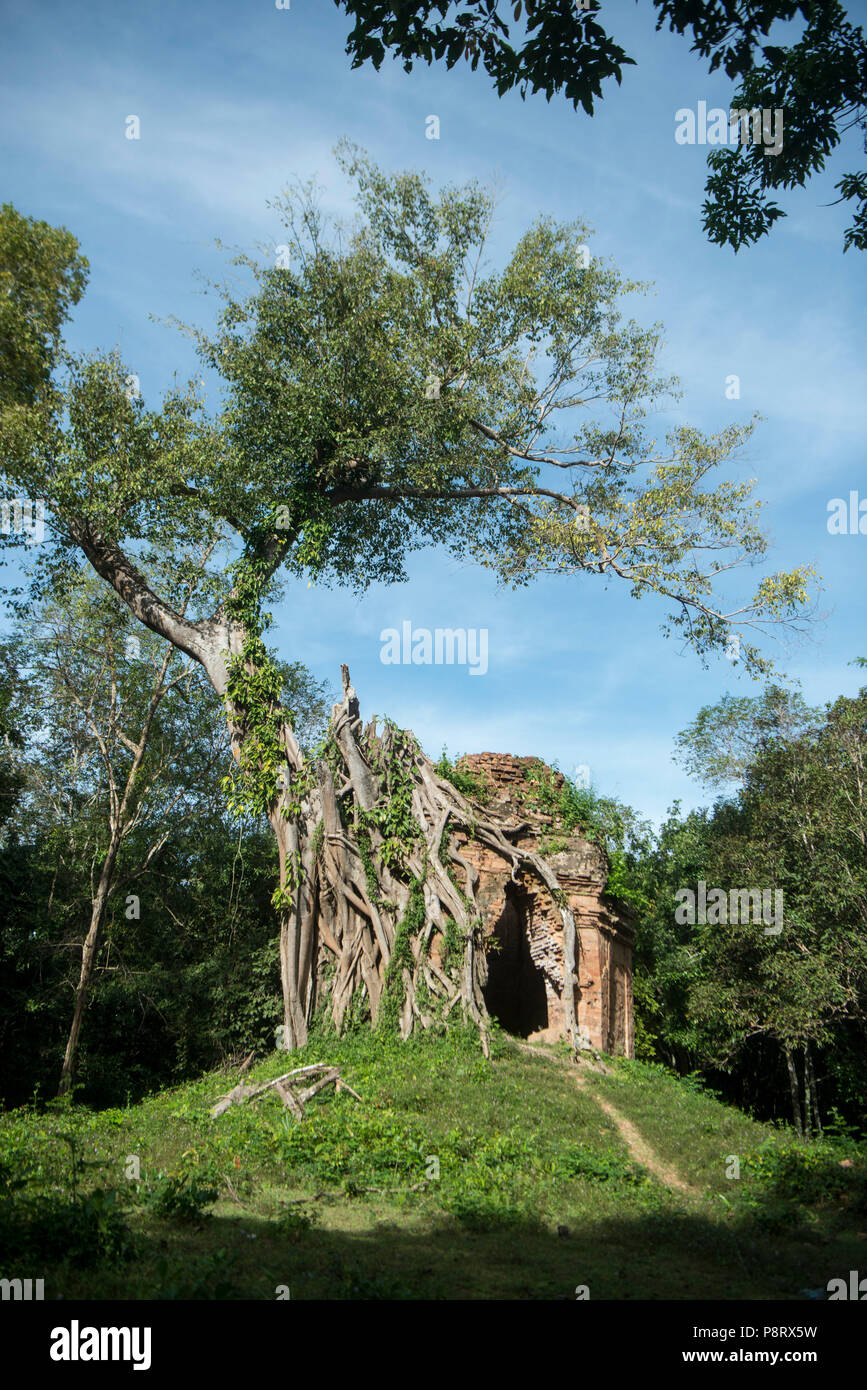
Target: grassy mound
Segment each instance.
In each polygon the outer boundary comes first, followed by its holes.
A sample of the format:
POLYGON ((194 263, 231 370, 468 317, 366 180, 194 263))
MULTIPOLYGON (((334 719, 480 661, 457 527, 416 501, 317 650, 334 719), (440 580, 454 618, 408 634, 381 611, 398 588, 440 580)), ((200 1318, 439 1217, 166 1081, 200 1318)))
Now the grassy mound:
POLYGON ((233 1074, 215 1073, 127 1108, 92 1112, 64 1102, 41 1112, 24 1108, 0 1116, 0 1274, 45 1279, 45 1298, 388 1298, 571 1298, 585 1285, 591 1298, 794 1298, 863 1263, 867 1208, 867 1152, 842 1138, 808 1146, 753 1120, 659 1067, 620 1061, 605 1073, 563 1065, 566 1050, 520 1050, 498 1034, 490 1064, 479 1054, 477 1037, 459 1031, 402 1042, 362 1032, 344 1039, 317 1038, 293 1058, 277 1053, 251 1070, 251 1080, 266 1080, 302 1062, 334 1062, 362 1101, 329 1088, 309 1102, 303 1122, 294 1120, 273 1091, 211 1120, 209 1107, 235 1083, 233 1074), (675 1171, 689 1192, 663 1180, 675 1171))

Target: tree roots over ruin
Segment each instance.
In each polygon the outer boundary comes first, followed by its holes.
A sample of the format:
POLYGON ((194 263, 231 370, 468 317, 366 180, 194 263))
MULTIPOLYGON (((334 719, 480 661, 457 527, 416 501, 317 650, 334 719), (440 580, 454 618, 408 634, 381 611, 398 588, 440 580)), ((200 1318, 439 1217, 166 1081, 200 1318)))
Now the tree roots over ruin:
POLYGON ((576 933, 574 919, 551 867, 539 855, 514 845, 527 826, 510 823, 463 794, 439 773, 411 734, 387 722, 380 733, 375 720, 363 728, 356 695, 343 666, 343 702, 334 706, 328 736, 317 757, 303 761, 290 734, 286 741, 293 775, 271 815, 280 848, 281 886, 275 898, 282 907, 281 946, 286 1048, 303 1046, 314 1013, 341 1032, 351 1018, 367 1017, 372 1025, 397 1030, 401 1038, 459 1016, 477 1026, 487 1056, 490 1020, 483 994, 487 973, 482 916, 477 903, 479 874, 460 849, 473 839, 509 864, 513 882, 525 875, 538 880, 556 903, 565 929, 565 1021, 570 1038, 576 1043, 576 933))

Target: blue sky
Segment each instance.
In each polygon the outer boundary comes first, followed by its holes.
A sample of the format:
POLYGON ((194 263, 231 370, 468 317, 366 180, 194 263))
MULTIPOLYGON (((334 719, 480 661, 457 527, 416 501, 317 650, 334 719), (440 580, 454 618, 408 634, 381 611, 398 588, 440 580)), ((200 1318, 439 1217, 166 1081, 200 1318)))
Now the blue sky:
MULTIPOLYGON (((351 194, 333 159, 333 146, 346 135, 387 168, 422 167, 435 183, 498 178, 502 185, 495 246, 505 251, 540 212, 592 225, 591 254, 612 258, 627 277, 654 282, 654 294, 636 303, 636 317, 666 324, 663 366, 680 377, 683 396, 656 422, 659 433, 685 421, 709 431, 762 414, 736 476, 756 476, 772 544, 767 569, 814 563, 824 579, 811 638, 776 654, 812 704, 857 690, 860 674, 848 662, 867 651, 863 617, 867 536, 827 534, 827 502, 855 489, 865 499, 865 256, 841 250, 847 210, 832 206, 834 181, 860 161, 854 137, 809 188, 782 197, 788 216, 763 243, 738 255, 707 243, 699 226, 707 149, 675 143, 675 111, 702 102, 727 108, 732 90, 724 77, 708 75, 682 38, 655 32, 652 6, 614 0, 604 6, 605 24, 639 65, 610 87, 593 120, 560 99, 497 97, 483 72, 418 67, 409 75, 388 58, 381 69, 352 71, 343 47, 350 23, 328 0, 292 0, 288 11, 269 4, 15 4, 4 4, 0 138, 5 198, 23 212, 72 229, 91 263, 91 281, 69 334, 74 347, 119 348, 148 400, 197 371, 189 343, 157 317, 211 323, 216 300, 202 296, 196 271, 219 277, 227 265, 214 240, 251 251, 280 241, 279 222, 266 205, 295 177, 319 176, 327 209, 348 217, 351 194), (426 116, 440 117, 440 140, 425 139, 426 116), (140 118, 141 140, 125 139, 126 117, 140 118), (726 377, 740 377, 740 400, 726 399, 726 377)), ((675 797, 690 807, 708 799, 670 760, 676 733, 725 692, 758 693, 755 685, 723 658, 709 668, 659 631, 666 608, 592 579, 545 579, 518 593, 499 590, 487 574, 432 550, 412 558, 408 584, 373 589, 359 602, 346 592, 292 584, 277 609, 273 639, 284 657, 302 660, 337 688, 341 660, 349 664, 364 714, 384 713, 415 731, 429 752, 497 751, 540 755, 568 772, 587 764, 595 785, 658 821, 675 797), (489 671, 474 678, 466 667, 383 665, 379 632, 407 620, 416 626, 488 629, 489 671)))

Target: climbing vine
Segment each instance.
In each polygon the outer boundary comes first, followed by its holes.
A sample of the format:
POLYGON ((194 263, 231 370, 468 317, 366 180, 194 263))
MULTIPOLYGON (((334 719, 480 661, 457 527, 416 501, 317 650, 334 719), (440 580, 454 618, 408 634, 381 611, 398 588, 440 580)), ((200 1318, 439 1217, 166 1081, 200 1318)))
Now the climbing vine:
POLYGON ((414 962, 412 943, 414 937, 421 935, 425 924, 424 877, 417 877, 412 880, 406 909, 397 927, 390 961, 385 974, 384 990, 380 1010, 379 1026, 386 1032, 397 1032, 405 998, 404 969, 412 973, 414 962))
POLYGON ((439 776, 448 781, 467 797, 473 798, 484 804, 491 800, 491 790, 483 773, 475 773, 460 765, 460 761, 451 761, 444 746, 441 757, 434 767, 439 776))
POLYGON ((264 544, 252 546, 232 567, 233 593, 227 603, 228 615, 243 626, 244 637, 241 654, 230 654, 228 661, 227 719, 241 727, 243 734, 239 769, 221 781, 233 815, 264 816, 268 814, 279 791, 278 776, 288 767, 282 732, 284 722, 292 720, 292 712, 282 705, 282 680, 278 665, 262 639, 272 615, 262 612, 262 597, 274 565, 263 554, 264 544))
POLYGON ((394 872, 400 872, 405 869, 407 858, 413 847, 424 838, 412 807, 413 782, 405 763, 418 753, 418 746, 411 734, 398 728, 392 721, 385 719, 386 730, 391 733, 388 755, 382 753, 381 746, 374 751, 371 760, 375 770, 381 774, 385 793, 381 803, 366 813, 365 820, 377 828, 382 838, 378 851, 380 862, 384 867, 394 872))
MULTIPOLYGON (((321 567, 329 530, 324 500, 314 493, 294 491, 288 504, 274 508, 263 524, 248 535, 245 553, 230 568, 234 588, 226 606, 228 615, 241 626, 244 635, 241 653, 228 654, 227 719, 242 731, 239 767, 221 781, 231 815, 269 816, 278 797, 282 799, 280 813, 287 820, 301 817, 303 800, 313 787, 315 759, 307 759, 301 769, 292 769, 287 756, 283 727, 295 723, 295 712, 283 703, 283 681, 278 663, 262 637, 273 617, 262 609, 263 597, 275 569, 275 546, 278 558, 289 545, 291 536, 301 534, 289 560, 294 569, 316 571, 321 567)), ((279 913, 289 911, 304 873, 300 855, 296 852, 286 861, 286 882, 272 894, 272 904, 279 913)))
POLYGON ((236 815, 267 816, 281 791, 286 793, 281 813, 287 818, 299 816, 304 795, 310 791, 312 770, 309 766, 291 778, 283 736, 283 725, 294 723, 294 712, 282 704, 282 678, 278 664, 262 638, 273 617, 262 609, 263 596, 274 571, 274 546, 280 555, 289 546, 291 535, 301 535, 289 559, 292 569, 316 572, 322 567, 329 531, 327 505, 318 493, 295 490, 290 495, 288 502, 272 509, 264 523, 249 534, 245 553, 231 567, 233 591, 226 605, 228 615, 242 625, 244 636, 241 654, 229 655, 227 695, 230 707, 227 717, 244 731, 239 769, 222 780, 230 811, 236 815))

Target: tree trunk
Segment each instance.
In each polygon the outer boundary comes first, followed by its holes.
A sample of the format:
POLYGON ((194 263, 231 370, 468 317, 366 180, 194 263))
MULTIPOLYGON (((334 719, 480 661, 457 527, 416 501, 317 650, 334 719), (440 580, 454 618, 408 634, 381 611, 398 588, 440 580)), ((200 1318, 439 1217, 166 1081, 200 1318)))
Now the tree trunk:
POLYGON ((84 1012, 86 1007, 91 979, 100 943, 102 927, 119 845, 119 836, 112 839, 101 871, 96 893, 93 900, 90 924, 83 946, 79 981, 76 992, 73 1015, 58 1086, 58 1097, 67 1094, 73 1082, 75 1060, 84 1012))
POLYGON ((288 1051, 303 1046, 306 1042, 312 1002, 312 982, 311 963, 315 925, 316 865, 309 836, 305 835, 306 825, 285 819, 279 805, 269 818, 277 841, 281 891, 294 888, 292 905, 280 910, 280 954, 284 1017, 283 1047, 288 1051))
POLYGON ((784 1049, 789 1077, 792 1108, 794 1125, 799 1138, 804 1138, 804 1130, 800 1100, 800 1089, 793 1055, 791 1050, 788 1046, 784 1049))
POLYGON ((808 1081, 807 1059, 808 1051, 806 1044, 803 1050, 803 1094, 804 1128, 805 1137, 811 1140, 814 1128, 812 1101, 812 1096, 808 1081))
POLYGON ((75 1058, 93 970, 99 946, 105 910, 113 885, 116 862, 122 840, 128 826, 136 782, 142 763, 155 713, 165 693, 164 683, 171 655, 171 647, 167 646, 147 708, 137 744, 133 746, 133 756, 122 797, 117 805, 114 775, 108 746, 103 740, 99 740, 105 762, 112 798, 117 807, 110 815, 109 844, 92 904, 91 923, 83 946, 79 984, 77 988, 72 1021, 58 1087, 58 1096, 68 1093, 73 1080, 75 1058))
POLYGON ((805 1085, 812 1100, 811 1112, 813 1127, 817 1135, 821 1138, 823 1132, 821 1122, 818 1094, 810 1047, 808 1043, 805 1047, 805 1062, 804 1066, 805 1076, 805 1085))

